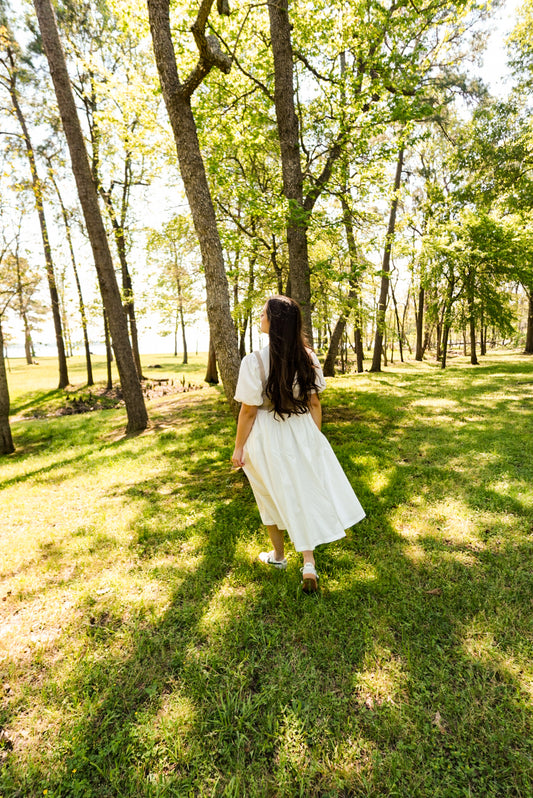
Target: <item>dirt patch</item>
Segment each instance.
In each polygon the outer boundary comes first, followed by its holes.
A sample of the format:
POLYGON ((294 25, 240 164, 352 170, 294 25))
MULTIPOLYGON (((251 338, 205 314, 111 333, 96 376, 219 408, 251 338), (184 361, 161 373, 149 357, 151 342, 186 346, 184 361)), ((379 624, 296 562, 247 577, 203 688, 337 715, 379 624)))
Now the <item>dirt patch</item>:
MULTIPOLYGON (((121 388, 117 387, 110 390, 100 388, 88 389, 65 395, 64 403, 58 407, 41 409, 33 409, 24 414, 23 419, 49 418, 87 413, 99 410, 119 408, 125 406, 121 388)), ((163 379, 159 380, 143 380, 142 385, 143 394, 147 400, 155 399, 167 396, 174 396, 202 389, 204 385, 198 385, 180 380, 163 379)))

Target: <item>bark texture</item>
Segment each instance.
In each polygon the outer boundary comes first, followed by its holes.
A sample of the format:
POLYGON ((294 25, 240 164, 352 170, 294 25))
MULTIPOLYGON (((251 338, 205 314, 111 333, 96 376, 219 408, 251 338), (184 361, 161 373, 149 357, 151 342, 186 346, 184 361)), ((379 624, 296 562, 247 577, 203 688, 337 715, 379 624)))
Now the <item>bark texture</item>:
POLYGON ((69 149, 78 192, 93 253, 102 297, 108 320, 128 418, 127 432, 143 430, 147 425, 148 417, 128 335, 127 323, 116 278, 111 254, 98 202, 97 190, 92 177, 85 145, 79 121, 52 5, 50 0, 34 0, 44 49, 47 57, 54 86, 61 118, 69 149))
POLYGON ((196 125, 191 106, 191 95, 214 66, 227 73, 231 64, 220 51, 212 37, 207 37, 203 34, 213 0, 204 0, 193 30, 200 55, 197 66, 184 83, 179 80, 169 21, 169 0, 147 0, 154 52, 164 99, 173 131, 181 174, 199 242, 206 280, 207 312, 211 336, 225 393, 233 414, 237 416, 239 407, 234 398, 240 364, 237 335, 231 314, 228 284, 215 212, 199 144, 196 125))

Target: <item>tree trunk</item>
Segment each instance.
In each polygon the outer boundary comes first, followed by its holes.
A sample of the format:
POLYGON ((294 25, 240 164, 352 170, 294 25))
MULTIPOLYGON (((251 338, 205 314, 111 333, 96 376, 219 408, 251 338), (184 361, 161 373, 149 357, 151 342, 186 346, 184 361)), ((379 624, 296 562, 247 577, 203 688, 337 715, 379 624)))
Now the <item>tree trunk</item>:
POLYGON ((9 454, 13 452, 15 447, 13 443, 9 420, 10 402, 7 378, 4 355, 4 342, 1 321, 0 317, 0 454, 9 454))
POLYGON ((335 373, 335 364, 340 345, 347 321, 347 314, 342 314, 337 321, 330 339, 328 350, 324 363, 323 370, 324 376, 334 377, 335 373))
POLYGON ((475 319, 471 316, 469 324, 470 330, 470 361, 472 365, 479 365, 479 361, 477 357, 476 346, 476 334, 475 319))
POLYGON ((525 345, 524 354, 533 354, 533 293, 528 296, 528 315, 527 322, 526 341, 525 345))
MULTIPOLYGON (((215 212, 202 157, 190 99, 193 92, 215 64, 215 58, 204 39, 208 54, 201 56, 197 67, 184 85, 179 80, 169 18, 169 0, 147 0, 154 53, 165 103, 174 135, 181 175, 191 211, 201 251, 206 283, 207 312, 210 331, 226 397, 234 416, 238 416, 239 406, 234 397, 240 364, 236 329, 231 314, 228 284, 215 212)), ((197 20, 192 30, 200 36, 202 30, 197 20)), ((208 16, 212 2, 205 10, 208 16)))
POLYGON ((45 264, 57 347, 59 372, 59 388, 62 389, 68 386, 69 380, 60 309, 52 255, 46 219, 44 211, 42 184, 38 174, 34 151, 24 116, 18 100, 15 73, 10 75, 10 84, 9 89, 14 111, 20 125, 30 167, 33 191, 38 215, 45 260, 45 264))
POLYGON ((483 306, 481 307, 480 318, 480 353, 482 356, 486 355, 486 326, 484 322, 484 315, 483 306))
POLYGON ((450 325, 445 322, 442 327, 441 355, 441 367, 443 370, 446 366, 449 333, 450 331, 450 325))
POLYGON ((86 150, 58 32, 51 0, 34 0, 44 49, 49 64, 63 126, 68 144, 79 196, 94 257, 102 298, 107 315, 128 418, 127 431, 132 432, 145 429, 148 421, 146 409, 129 339, 127 325, 110 250, 98 202, 97 189, 93 181, 86 150))
MULTIPOLYGON (((393 286, 391 284, 391 293, 393 301, 394 309, 394 313, 396 321, 398 339, 400 355, 400 360, 403 364, 404 360, 403 353, 403 326, 400 321, 398 310, 397 303, 393 286)), ((392 344, 391 346, 391 363, 392 361, 392 344)))
MULTIPOLYGON (((343 220, 350 259, 350 273, 349 282, 350 288, 347 299, 347 304, 351 305, 357 297, 359 290, 359 275, 357 246, 354 232, 352 215, 350 207, 345 197, 341 194, 341 204, 343 212, 343 220)), ((348 313, 342 313, 337 322, 329 343, 328 351, 324 365, 324 376, 334 376, 335 370, 335 364, 339 345, 348 320, 348 313)), ((344 191, 348 193, 348 186, 345 178, 344 185, 344 191)))
POLYGON ((248 327, 249 318, 248 314, 243 318, 240 337, 239 348, 239 353, 241 360, 246 354, 246 334, 248 327))
MULTIPOLYGON (((139 379, 143 379, 138 337, 138 330, 136 320, 133 286, 127 260, 125 240, 125 229, 124 222, 118 220, 111 198, 110 193, 105 191, 101 187, 100 194, 104 200, 112 226, 121 268, 123 295, 123 304, 129 324, 132 351, 139 379)), ((124 216, 125 210, 122 215, 124 216)))
MULTIPOLYGON (((409 304, 411 296, 410 289, 409 289, 407 294, 406 301, 403 312, 402 317, 401 326, 402 332, 402 336, 403 340, 407 347, 410 355, 412 355, 412 350, 409 338, 405 331, 406 325, 406 319, 408 318, 409 308, 409 304)), ((413 298, 413 305, 414 303, 414 296, 413 298)))
POLYGON ((184 315, 183 306, 183 299, 181 289, 181 285, 178 275, 177 278, 177 282, 179 301, 179 312, 181 328, 182 332, 183 354, 182 364, 184 365, 188 364, 188 354, 186 336, 186 332, 184 315))
POLYGON ((361 374, 364 370, 364 361, 363 342, 361 328, 359 323, 355 330, 354 342, 355 346, 357 365, 357 372, 361 374))
MULTIPOLYGON (((270 254, 271 264, 276 275, 277 285, 277 291, 278 295, 283 295, 283 272, 282 267, 278 265, 278 260, 277 256, 278 252, 276 239, 274 234, 272 234, 272 246, 270 250, 270 254)), ((290 278, 287 285, 290 286, 290 278)), ((289 289, 286 295, 290 295, 289 289)))
POLYGON ((394 190, 390 213, 382 266, 382 272, 380 296, 376 316, 376 327, 373 356, 370 372, 381 372, 381 360, 383 348, 383 342, 385 323, 385 316, 387 305, 389 288, 390 262, 395 225, 403 165, 404 151, 403 145, 399 151, 394 184, 394 190))
POLYGON ((214 345, 210 336, 209 345, 209 349, 207 369, 205 379, 206 382, 210 384, 218 384, 219 380, 218 376, 216 355, 214 345))
POLYGON ((24 331, 25 353, 26 363, 29 365, 33 364, 33 344, 31 334, 26 316, 24 313, 23 323, 24 321, 24 331))
POLYGON ((106 390, 111 391, 113 386, 112 377, 112 367, 113 357, 107 317, 105 308, 103 312, 104 328, 104 334, 106 358, 106 369, 107 379, 106 390))
POLYGON ((300 304, 302 311, 304 331, 312 346, 312 338, 310 274, 309 265, 307 234, 308 212, 304 207, 303 190, 303 177, 300 158, 299 125, 294 102, 293 58, 291 36, 291 26, 288 10, 288 0, 278 0, 268 4, 271 40, 273 54, 275 91, 274 97, 282 164, 283 192, 289 203, 289 213, 287 223, 287 243, 289 258, 290 295, 300 304))
POLYGON ((423 361, 424 349, 423 339, 424 321, 425 290, 422 286, 419 290, 418 303, 418 310, 415 303, 416 340, 415 360, 419 361, 423 361))
POLYGON ((56 180, 54 176, 53 169, 51 161, 49 161, 49 175, 57 195, 60 206, 66 234, 77 291, 80 316, 81 320, 85 354, 87 375, 87 385, 90 386, 94 385, 90 347, 88 335, 88 327, 85 306, 77 266, 71 232, 69 216, 56 180))
POLYGON ((15 254, 17 285, 17 294, 19 309, 19 314, 23 323, 24 331, 24 343, 26 363, 29 365, 33 364, 33 354, 32 350, 33 346, 30 327, 24 302, 22 278, 20 266, 19 249, 19 240, 17 237, 17 245, 15 254))
POLYGON ((178 344, 177 344, 179 328, 179 306, 176 310, 176 313, 174 323, 174 357, 177 357, 178 351, 178 344))

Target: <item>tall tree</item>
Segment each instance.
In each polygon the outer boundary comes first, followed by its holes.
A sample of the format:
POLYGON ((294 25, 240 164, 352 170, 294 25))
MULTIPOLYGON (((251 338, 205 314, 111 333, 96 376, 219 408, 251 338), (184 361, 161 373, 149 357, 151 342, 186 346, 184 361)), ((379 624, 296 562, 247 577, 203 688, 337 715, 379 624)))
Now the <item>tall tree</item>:
POLYGON ((404 157, 404 146, 402 143, 398 153, 389 218, 382 261, 380 295, 377 309, 373 356, 370 372, 381 372, 381 360, 383 352, 383 340, 385 325, 385 317, 389 291, 391 255, 395 231, 396 220, 404 157))
POLYGON ((2 325, 2 319, 5 311, 10 300, 10 297, 6 299, 0 290, 0 454, 10 454, 15 450, 9 421, 10 401, 4 354, 4 341, 2 325))
POLYGON ((92 386, 94 382, 88 330, 88 326, 86 310, 72 237, 71 228, 71 214, 66 206, 57 180, 53 163, 53 158, 50 154, 48 157, 48 175, 56 193, 64 225, 76 287, 78 299, 78 304, 82 328, 87 374, 87 385, 92 386))
POLYGON ((50 0, 34 0, 44 49, 48 61, 57 98, 58 106, 70 153, 74 175, 96 266, 102 298, 107 315, 128 418, 127 432, 140 431, 146 427, 148 419, 142 391, 133 356, 128 333, 127 323, 116 278, 110 249, 98 202, 97 188, 93 180, 63 52, 58 33, 54 12, 50 0))
MULTIPOLYGON (((10 304, 17 294, 17 287, 16 282, 9 278, 5 268, 5 263, 10 251, 11 241, 7 239, 4 230, 2 228, 0 246, 0 455, 13 453, 14 447, 9 419, 10 405, 10 400, 4 353, 4 338, 2 325, 5 314, 10 304)), ((0 205, 0 214, 2 209, 0 205)))
POLYGON ((197 255, 198 244, 188 216, 178 215, 170 219, 162 228, 151 232, 147 244, 147 249, 158 268, 155 303, 152 303, 160 314, 165 325, 163 335, 169 334, 168 324, 172 324, 174 336, 174 355, 177 356, 177 335, 180 327, 182 335, 183 364, 188 364, 188 353, 185 316, 197 311, 200 303, 193 293, 194 272, 198 270, 197 255))
POLYGON ((3 54, 0 59, 4 72, 0 80, 1 84, 7 89, 12 103, 13 110, 20 127, 30 169, 32 187, 38 216, 43 248, 55 332, 59 370, 59 388, 65 388, 69 383, 67 361, 63 333, 59 300, 51 246, 44 206, 43 187, 38 171, 36 159, 28 125, 21 105, 19 93, 19 84, 23 71, 19 62, 18 54, 18 47, 6 23, 7 22, 2 11, 0 20, 2 24, 1 43, 3 54))
MULTIPOLYGON (((38 270, 31 268, 29 262, 21 253, 21 247, 22 227, 26 212, 26 207, 22 204, 18 207, 19 213, 18 223, 13 233, 13 243, 10 254, 5 258, 5 269, 6 277, 11 272, 13 284, 16 288, 16 300, 13 304, 22 323, 24 334, 24 346, 26 362, 30 366, 34 361, 34 350, 32 336, 32 323, 46 312, 44 306, 36 299, 35 295, 41 281, 41 275, 38 270)), ((20 192, 18 198, 20 203, 20 192)))
POLYGON ((274 98, 279 137, 283 178, 283 192, 289 204, 287 224, 287 244, 289 255, 289 270, 290 294, 301 306, 305 332, 312 343, 311 297, 307 232, 309 210, 304 207, 303 185, 304 181, 300 157, 300 135, 298 117, 295 109, 293 65, 294 56, 291 39, 291 23, 289 17, 288 0, 279 0, 268 3, 271 39, 274 63, 275 87, 274 98))
POLYGON ((90 155, 93 178, 103 201, 111 227, 120 265, 123 303, 127 315, 134 358, 140 377, 142 373, 133 281, 129 260, 131 233, 131 200, 134 187, 144 183, 146 142, 143 138, 144 126, 141 121, 150 115, 147 111, 149 93, 138 94, 132 103, 132 88, 144 74, 146 56, 141 50, 132 31, 122 29, 109 3, 89 3, 84 0, 69 0, 58 4, 58 17, 60 29, 75 60, 76 72, 73 87, 84 108, 90 142, 90 155))
POLYGON ((216 36, 206 36, 205 31, 214 0, 203 0, 192 28, 199 55, 197 65, 183 82, 179 78, 169 19, 169 0, 147 0, 153 46, 164 99, 174 135, 181 173, 202 255, 206 282, 207 311, 210 330, 226 396, 235 416, 239 409, 234 397, 240 362, 236 332, 230 309, 229 292, 222 250, 213 203, 202 157, 191 102, 193 94, 214 67, 227 74, 231 67, 231 59, 222 52, 216 36))

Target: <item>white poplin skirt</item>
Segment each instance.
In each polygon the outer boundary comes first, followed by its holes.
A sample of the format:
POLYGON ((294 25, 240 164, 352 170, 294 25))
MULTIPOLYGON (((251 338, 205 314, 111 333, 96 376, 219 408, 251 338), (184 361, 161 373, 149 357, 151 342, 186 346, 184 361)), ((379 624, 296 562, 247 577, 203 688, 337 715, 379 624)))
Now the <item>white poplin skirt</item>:
POLYGON ((279 529, 287 530, 296 551, 313 550, 316 546, 345 537, 345 530, 362 520, 365 514, 327 439, 318 429, 310 414, 292 415, 282 421, 265 409, 259 409, 252 429, 244 448, 244 471, 251 485, 263 523, 267 525, 277 525, 279 529))

